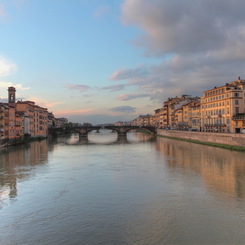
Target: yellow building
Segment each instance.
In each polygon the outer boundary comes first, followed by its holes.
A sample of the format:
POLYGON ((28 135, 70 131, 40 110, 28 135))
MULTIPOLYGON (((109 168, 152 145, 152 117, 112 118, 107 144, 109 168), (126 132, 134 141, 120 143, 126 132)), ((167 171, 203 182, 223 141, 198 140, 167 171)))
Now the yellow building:
POLYGON ((232 126, 235 130, 235 132, 240 133, 245 133, 245 113, 239 113, 241 114, 234 115, 232 119, 232 126))
POLYGON ((189 129, 191 128, 191 124, 190 119, 191 119, 190 110, 190 106, 191 102, 184 104, 183 107, 183 125, 184 129, 189 129))
POLYGON ((175 111, 175 120, 176 128, 180 130, 183 130, 183 107, 180 108, 176 110, 175 111))
POLYGON ((204 92, 204 96, 201 99, 201 130, 207 132, 240 132, 240 128, 235 125, 232 121, 235 116, 245 112, 244 100, 245 94, 244 96, 245 90, 245 80, 237 80, 231 83, 227 83, 223 86, 219 87, 214 87, 214 89, 208 90, 204 92))
POLYGON ((200 131, 201 123, 201 110, 200 112, 201 105, 200 101, 195 101, 190 104, 189 109, 190 121, 192 130, 200 131))
POLYGON ((188 105, 192 102, 197 101, 201 98, 197 97, 192 97, 188 95, 183 95, 180 97, 168 98, 168 100, 164 102, 163 109, 163 123, 162 123, 164 128, 177 129, 186 129, 190 127, 189 109, 188 105))
POLYGON ((199 131, 200 129, 200 101, 196 100, 195 102, 195 100, 182 105, 182 107, 176 110, 175 111, 175 119, 176 129, 183 130, 190 130, 199 131))
POLYGON ((155 127, 157 128, 161 128, 163 126, 162 123, 162 116, 163 108, 158 108, 160 109, 156 109, 155 112, 154 119, 155 117, 155 127))

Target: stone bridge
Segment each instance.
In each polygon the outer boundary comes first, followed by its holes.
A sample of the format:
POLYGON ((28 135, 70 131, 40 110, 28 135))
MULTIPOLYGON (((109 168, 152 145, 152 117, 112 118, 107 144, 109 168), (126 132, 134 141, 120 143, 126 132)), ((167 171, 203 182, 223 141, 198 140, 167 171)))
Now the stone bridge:
POLYGON ((49 134, 53 135, 62 133, 71 132, 75 132, 79 133, 79 136, 83 136, 87 137, 88 133, 92 131, 96 130, 99 132, 100 129, 106 129, 116 131, 118 134, 118 136, 124 136, 126 137, 128 131, 133 130, 141 129, 149 132, 152 134, 156 133, 156 129, 154 127, 146 126, 91 126, 81 127, 83 126, 79 127, 61 128, 57 128, 49 129, 49 134))
POLYGON ((141 129, 147 131, 152 134, 156 133, 156 129, 154 127, 146 126, 140 126, 142 127, 138 126, 106 126, 103 128, 108 129, 110 129, 115 131, 117 132, 119 136, 126 136, 127 132, 132 131, 130 130, 134 130, 141 129))

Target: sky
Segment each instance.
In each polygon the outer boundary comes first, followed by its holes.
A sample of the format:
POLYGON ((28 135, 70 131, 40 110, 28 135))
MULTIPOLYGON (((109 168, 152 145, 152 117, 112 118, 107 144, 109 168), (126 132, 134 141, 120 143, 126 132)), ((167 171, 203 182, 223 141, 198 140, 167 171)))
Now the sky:
POLYGON ((47 108, 57 117, 67 117, 69 121, 82 123, 89 122, 94 124, 103 123, 113 123, 119 121, 130 121, 143 114, 154 114, 154 110, 161 107, 164 101, 171 97, 184 95, 202 96, 202 92, 235 80, 240 77, 245 80, 245 17, 244 13, 245 5, 245 0, 110 0, 0 0, 0 102, 7 102, 7 87, 12 86, 16 87, 17 93, 17 100, 28 100, 35 101, 37 105, 47 108))

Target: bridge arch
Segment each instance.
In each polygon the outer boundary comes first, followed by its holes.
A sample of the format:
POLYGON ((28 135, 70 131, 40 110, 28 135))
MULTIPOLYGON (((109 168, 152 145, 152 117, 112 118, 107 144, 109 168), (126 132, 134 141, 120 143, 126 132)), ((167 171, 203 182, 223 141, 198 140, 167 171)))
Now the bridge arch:
POLYGON ((64 132, 67 130, 68 130, 79 133, 79 136, 87 136, 89 132, 93 131, 94 130, 106 129, 113 130, 117 132, 119 136, 126 136, 127 133, 132 130, 138 129, 142 129, 147 131, 153 134, 154 133, 156 133, 156 129, 154 127, 146 126, 103 126, 105 127, 99 126, 90 126, 88 127, 72 127, 68 129, 61 128, 57 128, 49 131, 50 134, 54 134, 58 132, 64 132))
POLYGON ((142 129, 147 131, 151 133, 156 133, 156 131, 154 127, 149 127, 141 126, 143 127, 135 126, 105 126, 106 129, 110 129, 115 131, 119 134, 118 135, 122 136, 126 136, 127 133, 132 130, 138 129, 142 129))
POLYGON ((94 130, 98 130, 102 127, 92 126, 90 127, 78 127, 74 128, 74 131, 80 134, 78 135, 80 136, 87 136, 89 132, 93 131, 94 130))

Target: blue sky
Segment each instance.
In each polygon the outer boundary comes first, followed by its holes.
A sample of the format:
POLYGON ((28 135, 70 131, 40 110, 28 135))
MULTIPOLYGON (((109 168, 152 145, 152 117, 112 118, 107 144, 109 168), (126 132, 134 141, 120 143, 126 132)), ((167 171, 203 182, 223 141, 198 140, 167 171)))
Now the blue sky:
POLYGON ((132 120, 141 114, 153 113, 168 97, 185 94, 201 95, 204 90, 235 80, 239 76, 244 77, 245 47, 245 18, 242 10, 245 6, 242 0, 236 0, 232 2, 228 0, 201 0, 194 3, 190 0, 177 1, 159 0, 6 0, 0 0, 0 95, 1 101, 5 101, 7 96, 7 86, 13 86, 17 87, 17 98, 25 100, 34 100, 38 105, 46 107, 58 117, 67 117, 70 121, 100 123, 132 120))

